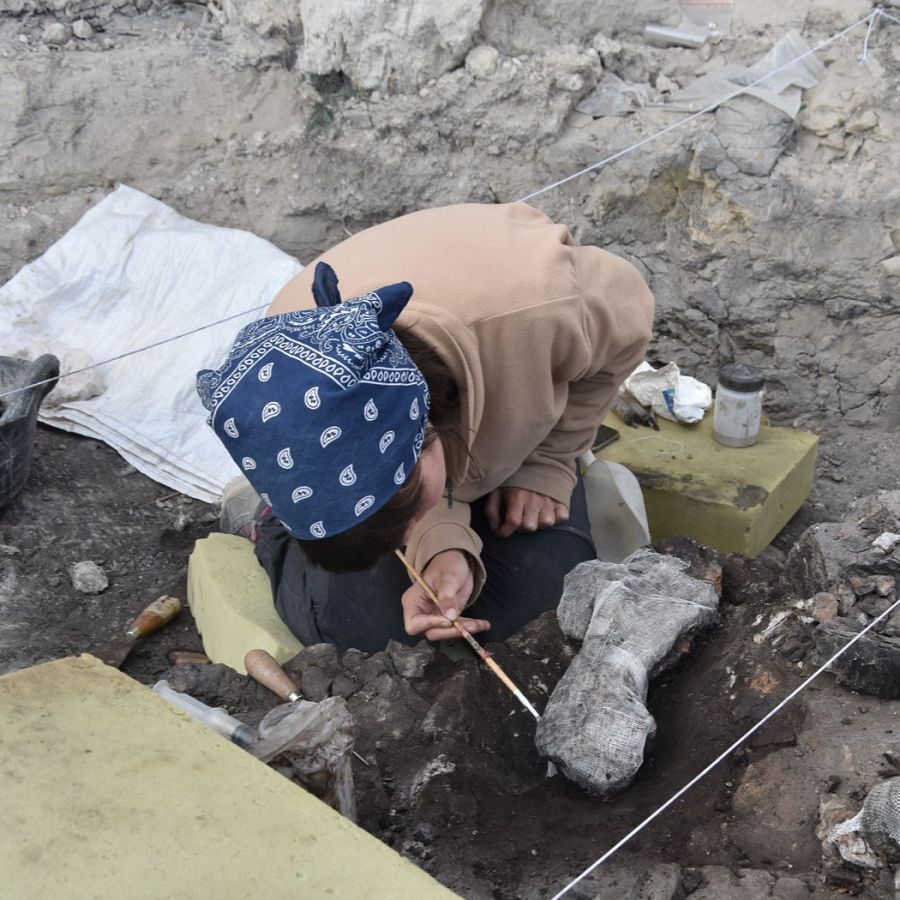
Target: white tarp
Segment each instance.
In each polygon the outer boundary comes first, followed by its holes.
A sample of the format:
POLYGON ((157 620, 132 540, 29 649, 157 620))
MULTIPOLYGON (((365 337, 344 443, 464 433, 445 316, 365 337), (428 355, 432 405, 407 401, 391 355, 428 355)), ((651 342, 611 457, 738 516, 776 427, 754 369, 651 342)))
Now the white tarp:
POLYGON ((176 490, 205 501, 218 500, 223 485, 239 471, 206 423, 206 413, 194 389, 197 370, 220 365, 239 328, 262 314, 280 288, 303 268, 301 264, 263 239, 243 231, 207 225, 180 216, 163 203, 123 185, 90 210, 65 236, 0 289, 0 355, 34 357, 48 351, 60 357, 62 373, 87 363, 97 363, 235 315, 232 320, 107 364, 85 376, 62 382, 42 406, 40 420, 48 425, 103 440, 142 473, 176 490))

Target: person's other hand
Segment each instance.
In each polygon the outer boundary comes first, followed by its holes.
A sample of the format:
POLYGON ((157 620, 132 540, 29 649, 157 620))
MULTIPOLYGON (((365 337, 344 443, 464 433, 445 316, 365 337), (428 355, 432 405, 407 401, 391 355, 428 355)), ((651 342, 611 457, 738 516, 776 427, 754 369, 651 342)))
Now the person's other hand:
POLYGON ((514 487, 501 487, 493 490, 488 496, 485 507, 485 513, 492 531, 499 537, 507 537, 516 532, 533 532, 568 521, 569 511, 567 506, 545 495, 522 488, 514 487))
POLYGON ((432 641, 460 638, 459 632, 447 622, 458 619, 468 632, 474 634, 490 629, 488 620, 467 618, 458 616, 469 602, 474 586, 474 577, 465 553, 458 550, 447 550, 433 557, 422 573, 422 577, 436 593, 443 616, 439 613, 433 602, 416 582, 402 594, 405 631, 411 636, 420 634, 432 641))

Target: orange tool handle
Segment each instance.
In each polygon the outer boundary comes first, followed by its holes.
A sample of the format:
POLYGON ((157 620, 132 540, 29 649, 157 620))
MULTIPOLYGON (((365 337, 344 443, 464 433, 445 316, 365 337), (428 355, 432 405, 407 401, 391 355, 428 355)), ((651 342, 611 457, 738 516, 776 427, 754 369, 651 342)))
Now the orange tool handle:
POLYGON ((163 595, 148 605, 132 622, 126 633, 129 638, 141 638, 157 630, 170 621, 179 614, 182 608, 182 602, 174 597, 163 595))

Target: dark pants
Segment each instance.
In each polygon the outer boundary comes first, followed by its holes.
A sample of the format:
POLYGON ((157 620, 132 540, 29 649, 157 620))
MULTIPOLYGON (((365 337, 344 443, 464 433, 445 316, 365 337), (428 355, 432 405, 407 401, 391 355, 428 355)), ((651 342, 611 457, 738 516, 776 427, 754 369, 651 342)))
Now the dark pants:
MULTIPOLYGON (((411 584, 402 562, 392 555, 384 556, 374 568, 363 572, 334 574, 311 566, 276 518, 268 515, 261 524, 255 553, 270 577, 277 613, 303 644, 332 643, 342 650, 353 647, 368 653, 383 650, 390 638, 409 644, 422 640, 420 636, 411 637, 405 633, 400 597, 411 584)), ((488 619, 492 629, 477 636, 480 642, 504 640, 545 611, 557 608, 565 575, 579 563, 595 557, 583 486, 580 479, 572 496, 569 522, 549 529, 498 538, 493 535, 484 514, 485 498, 472 503, 472 526, 484 543, 481 558, 487 571, 487 581, 476 602, 465 611, 465 616, 488 619)))

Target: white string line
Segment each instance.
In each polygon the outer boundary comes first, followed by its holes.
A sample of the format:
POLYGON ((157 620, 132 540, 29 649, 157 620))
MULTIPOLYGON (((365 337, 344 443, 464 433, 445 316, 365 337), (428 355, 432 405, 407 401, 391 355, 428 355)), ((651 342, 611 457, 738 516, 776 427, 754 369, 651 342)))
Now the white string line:
POLYGON ((23 387, 12 389, 0 394, 0 400, 19 393, 97 368, 163 345, 208 329, 220 324, 239 318, 266 308, 267 303, 253 308, 245 310, 215 321, 141 347, 122 353, 99 362, 60 374, 57 378, 48 378, 23 387))
POLYGON ((598 169, 680 128, 709 112, 714 111, 717 107, 759 85, 773 76, 815 53, 845 36, 866 22, 870 20, 870 32, 873 22, 884 13, 879 6, 871 13, 802 54, 752 82, 718 99, 696 112, 645 138, 601 160, 547 186, 524 196, 515 202, 525 202, 572 181, 590 172, 598 169))
MULTIPOLYGON (((878 6, 873 12, 805 53, 775 69, 756 81, 716 101, 707 107, 624 149, 576 173, 520 198, 517 202, 523 202, 548 192, 553 189, 614 161, 696 119, 772 76, 843 37, 865 22, 871 20, 866 37, 865 54, 873 22, 882 16, 900 24, 900 20, 886 13, 878 6)), ((191 331, 176 335, 82 368, 59 374, 58 381, 165 344, 245 315, 262 310, 262 305, 207 324, 191 331)), ((47 379, 36 383, 9 390, 0 394, 0 400, 48 383, 53 379, 47 379)))
POLYGON ((877 15, 873 16, 872 20, 869 24, 864 42, 863 52, 859 59, 860 63, 867 64, 868 60, 868 49, 870 37, 873 33, 879 19, 883 17, 895 23, 900 24, 900 19, 885 12, 883 7, 877 7, 875 11, 877 15))
POLYGON ((551 899, 558 900, 614 854, 667 809, 782 709, 814 680, 825 671, 855 643, 900 605, 899 599, 858 633, 762 718, 669 799, 639 824, 551 899))
POLYGON ((873 15, 870 20, 868 26, 864 40, 862 53, 858 61, 863 64, 867 64, 868 60, 868 47, 870 38, 876 26, 879 16, 873 15))

